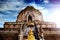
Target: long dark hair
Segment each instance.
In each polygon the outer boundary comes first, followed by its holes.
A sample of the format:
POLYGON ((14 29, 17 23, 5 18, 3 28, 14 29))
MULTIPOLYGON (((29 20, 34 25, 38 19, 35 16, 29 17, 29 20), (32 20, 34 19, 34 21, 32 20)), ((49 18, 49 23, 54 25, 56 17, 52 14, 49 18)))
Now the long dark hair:
POLYGON ((39 36, 38 35, 39 31, 38 33, 38 29, 36 23, 34 23, 35 29, 34 28, 34 33, 35 39, 40 40, 39 36))

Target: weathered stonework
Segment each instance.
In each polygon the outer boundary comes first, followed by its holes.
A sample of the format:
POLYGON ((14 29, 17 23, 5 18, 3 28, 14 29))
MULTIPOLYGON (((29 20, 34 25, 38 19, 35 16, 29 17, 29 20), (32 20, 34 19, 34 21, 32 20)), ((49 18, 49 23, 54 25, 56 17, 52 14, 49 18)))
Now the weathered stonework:
MULTIPOLYGON (((26 26, 28 26, 28 23, 30 19, 32 22, 35 22, 37 26, 37 28, 39 33, 38 33, 38 35, 41 35, 41 30, 40 29, 42 29, 43 31, 44 38, 45 40, 59 40, 60 38, 59 38, 60 36, 58 36, 56 37, 55 35, 60 35, 60 34, 58 34, 56 33, 57 32, 56 30, 58 29, 56 29, 56 24, 51 22, 46 22, 43 20, 43 16, 41 12, 33 7, 31 6, 27 6, 26 8, 19 13, 19 15, 17 16, 17 19, 16 22, 5 22, 4 27, 5 30, 3 31, 10 35, 12 35, 6 32, 7 31, 11 33, 12 32, 12 34, 14 34, 14 32, 17 32, 18 35, 16 36, 21 35, 21 31, 23 31, 24 33, 26 26), (55 32, 55 34, 53 32, 55 32), (57 39, 58 38, 58 39, 57 39)), ((14 40, 12 36, 10 36, 10 38, 6 38, 4 37, 4 40, 9 40, 10 39, 10 40, 14 40), (11 38, 12 37, 12 38, 11 38)), ((34 25, 33 25, 34 26, 34 25)), ((28 28, 28 27, 27 27, 28 28)), ((33 28, 33 27, 32 27, 33 28)), ((3 34, 4 35, 4 34, 3 34)), ((7 36, 7 35, 6 35, 7 36)), ((14 36, 14 35, 13 36, 14 36)), ((23 35, 24 36, 24 35, 23 35)), ((25 38, 25 37, 24 37, 25 38)), ((17 40, 18 40, 18 39, 17 40)))
POLYGON ((43 17, 41 12, 38 12, 40 11, 36 9, 31 6, 27 6, 24 10, 21 11, 17 17, 17 18, 16 22, 6 22, 4 25, 5 29, 8 28, 19 28, 21 24, 23 25, 25 21, 28 22, 28 17, 31 16, 32 17, 32 21, 36 22, 37 25, 42 25, 40 26, 47 28, 45 27, 51 28, 49 27, 55 27, 57 26, 53 23, 49 22, 45 22, 43 21, 43 17), (45 26, 44 27, 44 25, 45 25, 45 26), (55 26, 53 26, 53 25, 54 25, 55 26))

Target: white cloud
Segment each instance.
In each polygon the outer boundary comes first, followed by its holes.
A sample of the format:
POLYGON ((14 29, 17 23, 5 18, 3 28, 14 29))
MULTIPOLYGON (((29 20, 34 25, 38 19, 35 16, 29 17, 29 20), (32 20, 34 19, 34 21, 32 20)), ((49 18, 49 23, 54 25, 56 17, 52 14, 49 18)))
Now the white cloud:
POLYGON ((47 8, 40 6, 42 5, 38 5, 34 3, 30 3, 30 5, 37 9, 41 12, 42 12, 43 15, 48 14, 48 9, 45 9, 47 8))
POLYGON ((44 3, 49 3, 49 0, 44 0, 44 3))
POLYGON ((22 6, 23 8, 23 2, 15 1, 17 2, 5 2, 7 3, 0 5, 3 7, 1 8, 0 9, 1 11, 10 10, 20 10, 21 8, 22 6), (19 8, 15 7, 18 6, 19 6, 19 8))
POLYGON ((40 6, 42 5, 36 4, 34 2, 29 4, 37 9, 44 9, 44 7, 40 6))
POLYGON ((60 10, 59 9, 56 9, 52 10, 52 11, 50 15, 47 15, 44 17, 45 21, 54 22, 56 23, 58 28, 60 28, 60 17, 59 19, 60 15, 60 10))

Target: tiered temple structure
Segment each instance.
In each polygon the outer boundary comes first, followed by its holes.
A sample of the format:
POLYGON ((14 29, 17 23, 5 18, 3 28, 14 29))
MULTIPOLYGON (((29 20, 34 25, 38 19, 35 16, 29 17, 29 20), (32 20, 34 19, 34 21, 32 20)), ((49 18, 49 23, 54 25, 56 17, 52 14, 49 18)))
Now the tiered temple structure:
POLYGON ((59 30, 57 31, 56 24, 51 22, 46 22, 43 20, 43 16, 41 12, 33 7, 31 6, 27 6, 25 9, 21 11, 19 14, 18 14, 16 22, 5 22, 5 24, 4 24, 4 31, 2 32, 0 31, 1 33, 0 34, 2 34, 1 36, 3 37, 1 39, 3 39, 3 40, 28 40, 29 31, 32 30, 33 34, 36 40, 59 40, 60 39, 59 37, 60 37, 60 36, 58 36, 60 33, 59 30), (58 32, 57 34, 56 32, 58 32), (3 34, 2 33, 3 33, 3 34), (5 36, 4 36, 5 35, 5 36), (57 38, 58 38, 58 39, 57 38))

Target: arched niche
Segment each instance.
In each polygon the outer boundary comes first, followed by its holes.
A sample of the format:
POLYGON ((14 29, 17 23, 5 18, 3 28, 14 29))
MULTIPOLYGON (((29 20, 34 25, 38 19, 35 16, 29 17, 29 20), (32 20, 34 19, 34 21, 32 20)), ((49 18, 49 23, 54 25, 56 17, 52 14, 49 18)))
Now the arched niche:
POLYGON ((32 23, 32 16, 29 15, 28 18, 28 22, 31 21, 32 23))

